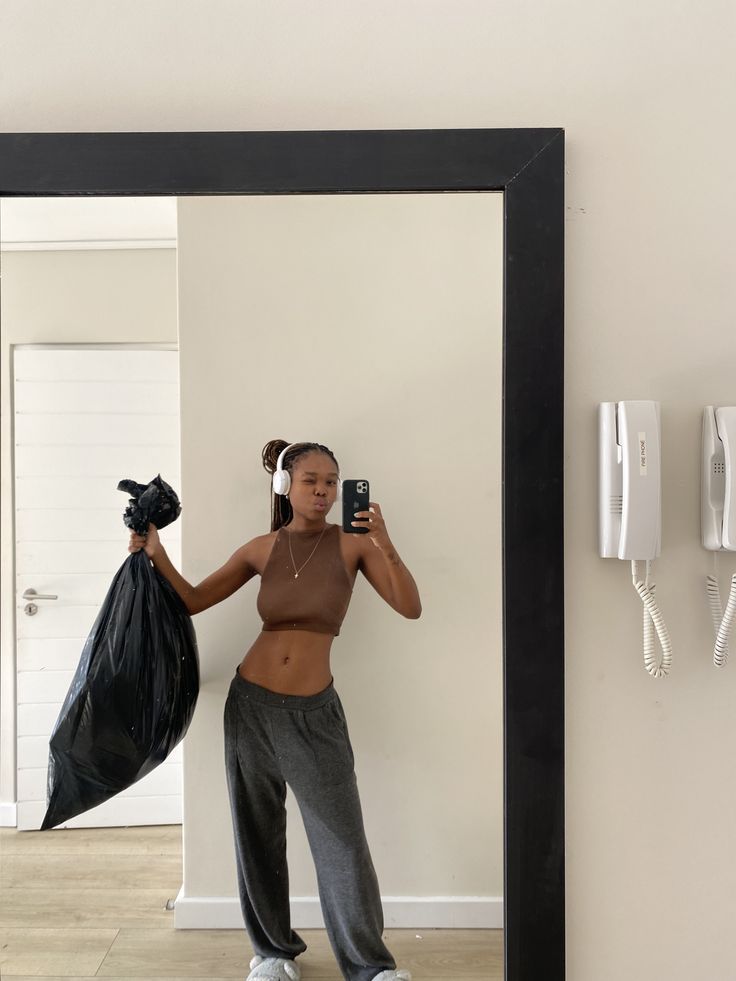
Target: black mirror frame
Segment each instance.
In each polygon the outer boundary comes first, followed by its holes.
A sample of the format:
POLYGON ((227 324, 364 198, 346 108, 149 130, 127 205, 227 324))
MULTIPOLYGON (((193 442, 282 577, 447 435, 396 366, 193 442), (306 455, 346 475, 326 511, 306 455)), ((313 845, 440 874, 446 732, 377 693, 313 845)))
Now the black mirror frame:
POLYGON ((504 191, 503 537, 504 691, 504 862, 505 976, 508 981, 563 981, 565 973, 564 816, 563 379, 564 283, 564 133, 562 129, 507 129, 146 133, 0 134, 0 196, 192 195, 504 191))

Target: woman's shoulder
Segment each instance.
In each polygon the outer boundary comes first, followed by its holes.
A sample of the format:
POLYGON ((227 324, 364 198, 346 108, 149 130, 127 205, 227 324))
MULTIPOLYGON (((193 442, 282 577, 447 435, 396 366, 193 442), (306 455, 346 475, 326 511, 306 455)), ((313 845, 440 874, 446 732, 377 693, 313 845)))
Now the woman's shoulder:
POLYGON ((267 562, 278 532, 274 531, 252 538, 238 548, 235 554, 255 572, 261 575, 267 562))
POLYGON ((250 541, 257 542, 261 543, 275 540, 280 530, 281 529, 276 529, 278 530, 268 532, 261 535, 257 536, 250 541))
POLYGON ((343 540, 355 542, 360 540, 363 536, 362 535, 346 531, 341 524, 336 524, 332 527, 338 528, 340 535, 343 540))
POLYGON ((341 525, 334 525, 338 530, 338 540, 340 547, 346 566, 351 573, 354 579, 361 562, 362 549, 363 543, 361 540, 363 536, 345 531, 341 525))
POLYGON ((256 536, 244 543, 241 547, 242 550, 251 551, 255 550, 257 551, 267 546, 274 541, 278 534, 278 531, 274 531, 256 536))

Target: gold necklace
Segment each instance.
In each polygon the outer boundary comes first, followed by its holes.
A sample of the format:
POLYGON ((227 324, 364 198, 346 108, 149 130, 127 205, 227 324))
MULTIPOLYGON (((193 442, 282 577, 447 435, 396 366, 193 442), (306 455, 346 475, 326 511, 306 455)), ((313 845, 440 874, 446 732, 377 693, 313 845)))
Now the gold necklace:
POLYGON ((297 570, 293 555, 291 543, 291 533, 287 530, 289 549, 293 566, 295 570, 295 574, 294 578, 297 579, 299 574, 312 557, 322 538, 328 526, 325 526, 321 534, 310 555, 302 566, 297 570))

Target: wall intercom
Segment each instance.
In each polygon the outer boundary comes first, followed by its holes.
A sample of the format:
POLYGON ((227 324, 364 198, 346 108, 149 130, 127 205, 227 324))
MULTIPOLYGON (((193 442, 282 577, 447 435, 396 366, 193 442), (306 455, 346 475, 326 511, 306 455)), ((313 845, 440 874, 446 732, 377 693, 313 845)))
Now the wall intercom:
POLYGON ((736 616, 736 573, 731 578, 730 594, 724 611, 722 606, 717 571, 717 552, 736 551, 736 406, 724 407, 706 406, 703 415, 701 501, 701 530, 703 547, 714 552, 714 573, 707 576, 706 589, 716 634, 713 658, 716 666, 724 666, 728 656, 728 638, 736 616))
POLYGON ((632 582, 644 605, 643 635, 645 668, 654 677, 661 678, 668 674, 671 665, 672 649, 666 625, 654 597, 655 585, 651 578, 651 561, 660 554, 661 534, 661 478, 660 411, 659 402, 641 401, 602 402, 599 407, 599 549, 601 557, 631 561, 632 582), (661 658, 657 659, 655 652, 655 630, 661 649, 661 658), (645 562, 644 579, 639 572, 639 562, 645 562))

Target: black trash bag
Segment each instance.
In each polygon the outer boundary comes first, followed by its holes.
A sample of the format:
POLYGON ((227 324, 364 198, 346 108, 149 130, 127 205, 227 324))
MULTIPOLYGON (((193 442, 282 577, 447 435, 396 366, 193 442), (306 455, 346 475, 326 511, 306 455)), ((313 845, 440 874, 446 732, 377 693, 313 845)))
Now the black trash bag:
POLYGON ((123 519, 126 526, 142 536, 146 534, 150 522, 158 529, 164 528, 178 518, 181 512, 181 506, 177 496, 171 487, 159 475, 147 485, 142 485, 130 479, 121 480, 116 488, 131 495, 128 506, 125 511, 123 519))
MULTIPOLYGON (((132 785, 164 761, 188 730, 199 692, 199 671, 197 645, 192 620, 181 598, 142 551, 129 555, 116 574, 83 649, 82 656, 51 736, 47 792, 48 808, 40 830, 48 830, 105 801, 132 785)), ((124 521, 131 528, 136 523, 170 524, 181 510, 175 493, 159 477, 146 486, 123 480, 118 487, 137 497, 126 510, 124 521)))

